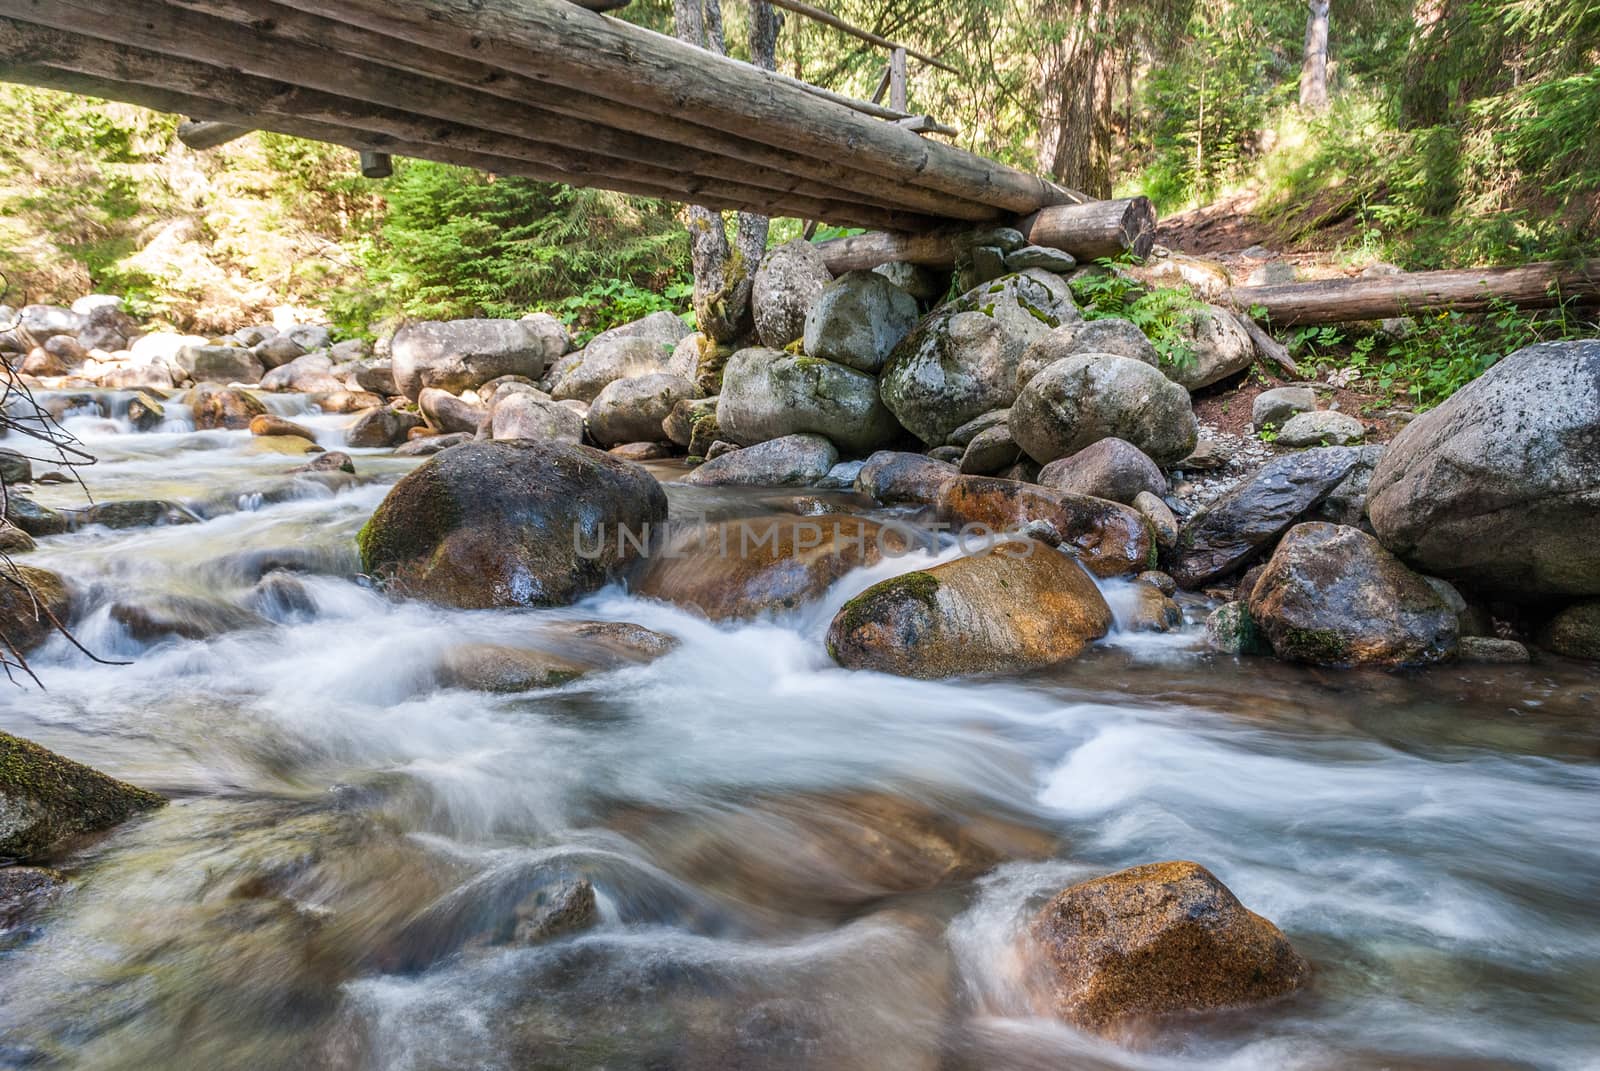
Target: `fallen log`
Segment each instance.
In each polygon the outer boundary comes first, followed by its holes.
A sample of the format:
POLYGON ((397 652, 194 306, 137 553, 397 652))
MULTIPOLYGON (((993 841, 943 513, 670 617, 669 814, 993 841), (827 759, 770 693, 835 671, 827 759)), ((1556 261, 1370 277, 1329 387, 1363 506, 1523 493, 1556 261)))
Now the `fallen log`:
POLYGON ((1278 327, 1378 320, 1449 309, 1462 312, 1481 312, 1502 302, 1527 308, 1548 308, 1570 301, 1580 304, 1600 303, 1600 258, 1577 262, 1550 262, 1516 266, 1405 273, 1374 278, 1329 280, 1259 287, 1234 287, 1224 292, 1224 303, 1278 327))
POLYGON ((238 139, 250 133, 250 129, 217 122, 188 120, 179 124, 176 133, 179 141, 191 149, 198 151, 209 150, 238 139))
MULTIPOLYGON (((1050 206, 1023 219, 1016 225, 1028 243, 1063 250, 1083 262, 1129 254, 1142 258, 1148 254, 1154 243, 1156 212, 1147 197, 1050 206)), ((982 231, 969 228, 952 228, 917 234, 874 232, 822 242, 818 246, 830 271, 837 275, 849 270, 868 270, 881 264, 902 261, 940 268, 951 268, 982 231)))

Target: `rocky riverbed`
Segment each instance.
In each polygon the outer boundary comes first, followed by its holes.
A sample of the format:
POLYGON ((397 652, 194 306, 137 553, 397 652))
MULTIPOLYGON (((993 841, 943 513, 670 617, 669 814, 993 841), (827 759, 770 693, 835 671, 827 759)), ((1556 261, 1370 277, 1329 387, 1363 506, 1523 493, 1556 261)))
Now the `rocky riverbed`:
POLYGON ((144 333, 111 302, 24 311, 0 344, 17 370, 14 419, 58 422, 99 459, 80 487, 4 452, 8 552, 73 638, 55 632, 13 585, 0 605, 5 634, 37 674, 0 699, 0 864, 0 1001, 0 1063, 41 1066, 829 1068, 1583 1066, 1592 1054, 1600 935, 1588 906, 1600 863, 1589 806, 1600 779, 1600 673, 1595 658, 1600 348, 1583 343, 1524 350, 1381 446, 1297 387, 1255 398, 1256 424, 1300 430, 1270 446, 1203 427, 1189 400, 1256 360, 1225 309, 1196 322, 1193 362, 1168 369, 1130 323, 1084 320, 1062 278, 1037 269, 984 282, 943 306, 912 272, 819 277, 803 247, 785 247, 757 275, 756 346, 726 347, 661 314, 573 348, 553 318, 410 325, 374 349, 309 328, 247 327, 225 339, 144 333))

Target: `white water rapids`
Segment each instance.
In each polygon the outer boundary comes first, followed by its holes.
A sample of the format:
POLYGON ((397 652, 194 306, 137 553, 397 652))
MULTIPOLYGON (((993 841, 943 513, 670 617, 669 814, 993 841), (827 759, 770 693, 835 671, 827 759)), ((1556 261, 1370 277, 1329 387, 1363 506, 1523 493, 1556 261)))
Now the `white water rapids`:
MULTIPOLYGON (((1571 664, 1448 667, 1417 675, 1319 671, 1207 654, 1194 623, 1179 637, 1115 635, 1060 671, 1007 680, 919 682, 835 668, 821 640, 835 609, 872 581, 926 562, 907 558, 847 576, 820 603, 754 623, 721 625, 611 589, 562 611, 460 612, 392 600, 357 581, 354 535, 394 481, 418 462, 355 450, 356 479, 288 480, 297 459, 251 453, 247 432, 190 432, 178 419, 146 435, 94 415, 66 422, 101 460, 85 477, 97 500, 158 498, 193 505, 202 524, 51 536, 22 560, 60 572, 81 592, 74 630, 93 652, 131 665, 96 665, 58 638, 32 660, 48 688, 0 688, 0 727, 173 799, 60 861, 74 887, 23 933, 0 934, 0 1067, 83 1068, 1087 1068, 1600 1068, 1600 673, 1571 664), (1285 932, 1316 969, 1310 988, 1282 1005, 1189 1021, 1115 1046, 1035 1015, 1016 984, 1016 937, 1043 899, 1075 880, 1159 859, 1195 859, 1285 932), (930 891, 864 896, 829 886, 836 845, 807 843, 784 816, 865 793, 1017 830, 1052 844, 930 891), (681 646, 661 659, 518 696, 439 688, 441 652, 467 639, 513 642, 552 618, 628 620, 677 637, 681 646), (576 936, 530 946, 415 945, 418 913, 489 911, 500 889, 550 874, 584 874, 598 890, 601 924, 576 936), (135 641, 109 607, 177 595, 248 607, 273 623, 194 640, 135 641), (264 599, 256 582, 276 564, 292 572, 294 598, 264 599)), ((341 449, 343 422, 282 397, 272 404, 341 449)), ((68 485, 40 488, 46 505, 82 506, 82 492, 68 485)))

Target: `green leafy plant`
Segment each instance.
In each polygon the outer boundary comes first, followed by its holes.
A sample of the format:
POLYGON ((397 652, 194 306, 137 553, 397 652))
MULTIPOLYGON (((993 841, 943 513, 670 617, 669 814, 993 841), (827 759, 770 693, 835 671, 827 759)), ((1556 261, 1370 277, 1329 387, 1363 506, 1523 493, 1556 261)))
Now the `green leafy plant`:
POLYGON ((1069 284, 1086 320, 1117 318, 1129 320, 1144 333, 1156 350, 1163 364, 1182 369, 1191 366, 1195 359, 1188 329, 1205 307, 1188 287, 1149 287, 1120 270, 1121 262, 1103 258, 1096 262, 1100 270, 1080 272, 1073 276, 1069 284))

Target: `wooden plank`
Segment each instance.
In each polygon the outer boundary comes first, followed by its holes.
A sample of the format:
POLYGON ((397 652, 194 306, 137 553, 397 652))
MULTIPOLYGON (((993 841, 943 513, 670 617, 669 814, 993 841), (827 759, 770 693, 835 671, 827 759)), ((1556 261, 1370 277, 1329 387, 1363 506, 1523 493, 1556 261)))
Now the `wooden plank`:
MULTIPOLYGON (((496 128, 486 131, 312 89, 299 88, 210 66, 210 60, 238 69, 274 69, 283 63, 317 72, 312 77, 319 85, 342 86, 353 66, 336 55, 294 45, 289 56, 237 40, 234 25, 143 0, 63 0, 38 17, 75 34, 71 43, 38 39, 32 45, 56 66, 158 86, 180 78, 179 89, 249 111, 283 113, 423 144, 522 160, 566 173, 566 181, 618 189, 617 182, 644 183, 678 200, 692 200, 709 190, 730 203, 760 204, 771 214, 830 212, 836 217, 915 216, 888 202, 859 208, 831 199, 826 188, 808 189, 802 180, 614 131, 554 116, 539 132, 549 140, 532 143, 507 132, 526 128, 525 117, 484 112, 476 120, 496 128), (132 8, 143 16, 133 28, 120 30, 108 16, 113 8, 132 8), (140 49, 122 47, 81 34, 128 36, 140 49), (174 57, 156 52, 163 48, 180 49, 185 55, 174 57), (753 179, 768 183, 763 189, 750 189, 753 179), (568 148, 573 141, 600 151, 568 148)), ((402 105, 414 95, 430 95, 411 78, 379 68, 364 68, 349 77, 354 92, 402 105)), ((0 0, 0 13, 31 5, 15 0, 0 0)))
MULTIPOLYGON (((811 195, 842 202, 856 200, 913 213, 976 221, 995 219, 995 208, 912 187, 887 191, 880 176, 740 138, 672 116, 657 116, 540 82, 484 64, 328 18, 310 15, 268 0, 169 0, 170 4, 239 24, 256 39, 261 54, 276 57, 279 38, 407 73, 406 83, 417 87, 417 78, 442 80, 454 87, 494 97, 473 110, 507 115, 518 131, 558 143, 581 144, 591 151, 650 164, 695 167, 725 179, 782 190, 810 188, 811 195), (819 187, 830 187, 827 195, 818 194, 819 187)), ((267 77, 281 77, 282 70, 274 67, 267 77)))
POLYGON ((1574 263, 1545 262, 1520 266, 1432 271, 1369 278, 1328 280, 1262 287, 1235 287, 1225 292, 1225 300, 1243 312, 1257 311, 1275 327, 1378 320, 1450 309, 1461 312, 1482 312, 1501 302, 1528 308, 1549 308, 1568 300, 1578 304, 1600 304, 1600 257, 1574 263))
POLYGON ((689 44, 583 10, 561 0, 520 0, 514 5, 483 4, 480 0, 283 0, 297 10, 333 17, 428 47, 483 61, 534 79, 668 116, 692 115, 695 122, 773 146, 840 161, 906 185, 930 189, 1018 214, 1070 200, 1070 195, 1056 185, 955 148, 922 138, 893 124, 876 122, 843 106, 821 101, 769 72, 709 54, 689 44))
MULTIPOLYGON (((1143 197, 1111 201, 1049 207, 1016 224, 1030 243, 1060 249, 1085 262, 1107 256, 1147 254, 1152 244, 1156 219, 1153 205, 1143 197)), ((831 272, 837 274, 851 270, 867 270, 885 263, 902 261, 943 268, 953 267, 976 232, 970 228, 947 228, 915 234, 871 232, 817 244, 831 272)))
POLYGON ((906 62, 907 57, 905 48, 895 48, 890 57, 890 107, 904 113, 908 107, 908 80, 906 62))
POLYGON ((916 58, 922 62, 952 74, 961 74, 958 70, 931 56, 895 42, 872 32, 856 27, 830 12, 799 0, 767 0, 774 6, 791 11, 840 30, 859 39, 891 51, 899 50, 916 58))

